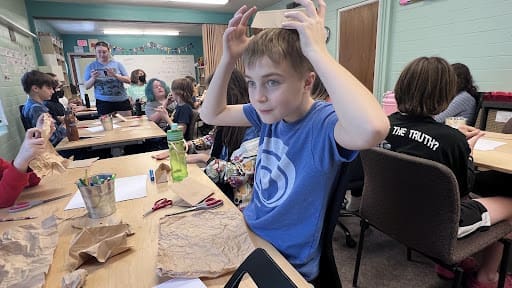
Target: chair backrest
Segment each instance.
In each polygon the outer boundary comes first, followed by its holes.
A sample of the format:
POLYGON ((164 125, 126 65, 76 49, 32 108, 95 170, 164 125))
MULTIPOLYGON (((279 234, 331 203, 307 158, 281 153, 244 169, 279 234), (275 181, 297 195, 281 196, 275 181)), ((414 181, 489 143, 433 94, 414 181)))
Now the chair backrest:
POLYGON ((197 138, 197 124, 200 115, 198 111, 194 110, 192 112, 192 117, 190 122, 187 128, 187 134, 185 138, 188 140, 192 140, 197 138))
POLYGON ((476 103, 475 108, 472 119, 467 119, 467 123, 466 124, 470 126, 475 126, 478 115, 482 105, 482 101, 485 94, 489 92, 478 92, 477 91, 478 95, 476 99, 476 103))
POLYGON ((25 131, 31 128, 31 126, 29 122, 25 117, 23 114, 23 111, 24 105, 19 105, 19 108, 20 118, 22 122, 23 126, 25 130, 25 131))
POLYGON ((457 234, 460 210, 460 199, 457 181, 452 171, 446 166, 436 162, 380 148, 372 148, 361 153, 365 178, 360 210, 360 215, 375 227, 404 245, 427 255, 449 263, 457 240, 457 234))
POLYGON ((257 287, 264 288, 278 287, 283 288, 295 288, 297 287, 275 262, 265 250, 261 248, 257 248, 246 258, 234 273, 224 287, 227 288, 233 288, 238 287, 243 277, 246 273, 250 275, 252 279, 257 285, 257 287))
POLYGON ((502 133, 507 134, 512 134, 512 118, 510 118, 505 124, 503 128, 502 129, 502 133))
POLYGON ((332 185, 325 216, 320 240, 321 246, 321 252, 319 274, 315 282, 317 288, 320 287, 331 287, 340 288, 342 287, 336 264, 332 246, 333 236, 341 208, 343 203, 350 178, 351 167, 352 163, 347 162, 343 162, 339 168, 336 177, 332 185))

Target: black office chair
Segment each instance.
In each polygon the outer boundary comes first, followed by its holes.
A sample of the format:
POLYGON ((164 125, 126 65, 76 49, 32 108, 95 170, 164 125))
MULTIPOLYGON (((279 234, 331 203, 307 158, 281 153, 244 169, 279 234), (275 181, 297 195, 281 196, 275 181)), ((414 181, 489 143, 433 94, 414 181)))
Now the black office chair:
POLYGON ((452 287, 460 287, 463 271, 457 264, 463 260, 499 240, 504 243, 499 282, 501 288, 505 280, 510 241, 503 238, 512 231, 511 223, 504 221, 494 224, 487 230, 473 233, 463 238, 456 238, 459 225, 460 199, 457 181, 452 171, 444 165, 433 161, 387 150, 380 148, 372 148, 361 153, 365 177, 365 181, 360 210, 361 219, 361 229, 353 281, 353 287, 357 287, 358 278, 364 241, 365 231, 371 226, 379 230, 407 247, 408 251, 407 258, 411 259, 411 250, 418 252, 444 267, 453 271, 455 275, 452 287))
POLYGON ((198 131, 197 124, 199 120, 199 112, 195 110, 191 111, 193 112, 191 120, 187 128, 187 130, 185 139, 188 140, 192 140, 197 138, 198 136, 197 129, 198 131))
POLYGON ((476 100, 475 110, 474 111, 473 116, 471 119, 467 119, 467 125, 472 126, 474 127, 476 123, 477 118, 482 105, 482 100, 485 94, 489 92, 478 92, 478 96, 476 100))
POLYGON ((23 114, 23 111, 24 105, 19 105, 19 108, 20 118, 22 122, 23 126, 25 130, 25 131, 31 128, 31 124, 30 123, 25 117, 23 114))
MULTIPOLYGON (((350 164, 350 179, 346 189, 351 191, 358 190, 362 191, 364 183, 364 173, 361 159, 359 154, 350 164)), ((342 230, 345 236, 345 243, 347 247, 351 248, 355 248, 357 244, 356 240, 352 236, 350 231, 347 226, 344 225, 340 218, 359 217, 358 212, 352 212, 342 209, 339 214, 339 216, 337 224, 342 230)))
POLYGON ((350 174, 352 163, 350 162, 344 162, 338 169, 337 175, 332 186, 329 198, 323 225, 320 242, 321 244, 321 252, 319 274, 315 280, 315 288, 328 287, 341 288, 342 284, 338 272, 332 245, 334 231, 337 224, 340 211, 343 203, 350 178, 350 174))
POLYGON ((264 288, 278 287, 281 288, 295 288, 297 287, 291 280, 275 262, 265 250, 261 248, 257 248, 247 257, 237 269, 223 288, 234 288, 238 287, 244 275, 249 274, 251 278, 257 285, 257 287, 264 288))

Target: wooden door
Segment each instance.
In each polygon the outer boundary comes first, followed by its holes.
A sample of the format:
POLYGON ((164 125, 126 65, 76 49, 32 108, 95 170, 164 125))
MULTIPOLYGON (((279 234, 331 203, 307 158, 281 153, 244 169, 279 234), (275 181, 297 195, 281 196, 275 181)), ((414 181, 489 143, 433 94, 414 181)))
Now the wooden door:
POLYGON ((375 64, 376 38, 378 15, 378 8, 379 2, 371 3, 346 10, 340 12, 340 26, 338 30, 340 31, 339 56, 339 63, 347 69, 373 93, 374 68, 375 64))

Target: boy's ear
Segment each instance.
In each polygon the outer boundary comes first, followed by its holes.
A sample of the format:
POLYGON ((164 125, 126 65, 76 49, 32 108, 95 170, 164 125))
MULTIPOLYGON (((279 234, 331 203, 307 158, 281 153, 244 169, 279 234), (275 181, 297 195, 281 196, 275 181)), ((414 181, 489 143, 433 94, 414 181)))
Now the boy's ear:
POLYGON ((317 76, 315 72, 309 72, 306 77, 305 82, 305 86, 304 88, 311 91, 314 83, 317 76))
POLYGON ((32 85, 30 91, 33 92, 37 92, 41 89, 36 85, 32 85))

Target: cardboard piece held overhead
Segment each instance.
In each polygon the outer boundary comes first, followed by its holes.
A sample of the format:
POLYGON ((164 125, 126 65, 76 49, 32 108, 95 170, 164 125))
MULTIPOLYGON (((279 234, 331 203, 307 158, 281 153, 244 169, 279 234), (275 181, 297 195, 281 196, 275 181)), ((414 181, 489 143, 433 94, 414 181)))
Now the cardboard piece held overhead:
POLYGON ((306 8, 298 8, 296 9, 287 9, 277 10, 259 11, 255 14, 254 19, 251 25, 252 28, 263 28, 261 29, 270 28, 281 28, 281 24, 284 22, 294 21, 291 19, 289 19, 284 16, 286 12, 289 12, 298 10, 304 12, 306 8))

